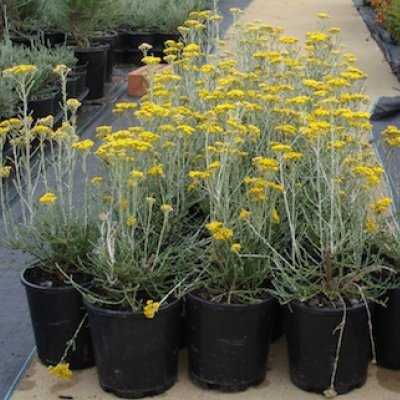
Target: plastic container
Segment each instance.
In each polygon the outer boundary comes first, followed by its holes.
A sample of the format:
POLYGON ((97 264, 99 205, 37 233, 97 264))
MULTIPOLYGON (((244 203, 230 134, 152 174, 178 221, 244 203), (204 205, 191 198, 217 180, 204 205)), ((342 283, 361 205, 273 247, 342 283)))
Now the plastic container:
MULTIPOLYGON (((21 282, 25 286, 36 344, 38 355, 42 363, 46 365, 56 365, 60 360, 66 347, 66 343, 72 338, 83 318, 86 312, 82 302, 82 298, 79 292, 71 286, 55 287, 44 287, 31 282, 35 267, 24 270, 21 276, 21 282)), ((87 321, 79 332, 75 341, 76 346, 71 348, 68 353, 66 361, 70 363, 70 369, 81 369, 90 367, 95 364, 91 343, 89 327, 87 321)))
POLYGON ((218 304, 204 300, 190 293, 187 297, 187 318, 188 334, 189 368, 190 377, 201 386, 213 389, 232 392, 244 390, 251 386, 258 385, 265 379, 269 347, 272 330, 273 308, 274 301, 271 297, 258 304, 251 305, 237 304, 218 304))
POLYGON ((385 368, 394 369, 400 369, 400 288, 392 289, 387 292, 388 301, 387 302, 386 307, 379 305, 375 306, 373 326, 377 357, 377 364, 385 368))
POLYGON ((147 319, 143 314, 138 312, 109 310, 85 303, 88 310, 100 386, 106 391, 125 398, 138 398, 160 394, 170 388, 176 382, 178 360, 181 302, 176 300, 159 310, 153 319, 147 319))
MULTIPOLYGON (((342 322, 343 313, 342 309, 312 307, 299 303, 291 303, 292 312, 287 313, 286 335, 288 346, 290 376, 293 383, 303 390, 322 393, 329 388, 336 352, 339 333, 338 325, 342 322)), ((346 322, 335 381, 335 391, 339 394, 343 394, 361 386, 366 382, 368 365, 370 360, 371 346, 368 325, 368 318, 365 305, 361 304, 347 309, 346 322)))
POLYGON ((86 85, 89 90, 89 93, 86 99, 90 100, 104 97, 104 93, 107 63, 107 53, 109 48, 109 44, 100 44, 93 47, 82 49, 84 48, 74 48, 75 55, 78 60, 78 65, 87 65, 86 85))

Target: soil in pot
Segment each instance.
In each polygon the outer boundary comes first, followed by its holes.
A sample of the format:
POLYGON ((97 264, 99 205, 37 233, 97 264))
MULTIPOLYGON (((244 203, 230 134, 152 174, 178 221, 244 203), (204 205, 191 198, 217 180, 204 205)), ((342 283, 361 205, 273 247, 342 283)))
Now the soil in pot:
POLYGON ((177 374, 181 305, 181 301, 176 300, 159 309, 153 319, 146 318, 142 312, 122 311, 102 308, 86 303, 88 310, 100 386, 106 391, 125 398, 138 398, 160 394, 170 388, 176 382, 177 374))
POLYGON ((376 348, 377 364, 385 368, 394 369, 400 369, 400 292, 400 288, 392 289, 387 292, 387 300, 386 307, 379 305, 375 305, 373 326, 374 332, 374 337, 376 348))
POLYGON ((104 97, 104 84, 106 75, 107 61, 107 52, 109 48, 109 44, 102 44, 87 48, 74 48, 75 55, 78 60, 78 65, 87 65, 86 85, 89 89, 89 93, 87 97, 90 100, 104 97))
MULTIPOLYGON (((340 332, 339 326, 343 317, 343 310, 326 307, 311 306, 293 302, 290 306, 292 310, 286 313, 286 334, 288 347, 290 374, 292 382, 298 387, 304 390, 321 393, 330 388, 332 373, 337 352, 337 345, 340 332)), ((347 307, 346 320, 334 384, 335 391, 340 395, 362 386, 366 382, 368 365, 370 360, 371 347, 366 308, 364 303, 347 307)))
POLYGON ((208 388, 231 392, 244 390, 251 386, 260 384, 265 378, 269 346, 272 330, 273 308, 274 300, 270 298, 264 300, 257 304, 217 304, 190 293, 187 297, 187 318, 189 362, 189 373, 192 380, 202 386, 208 388))
MULTIPOLYGON (((53 275, 44 272, 37 268, 28 268, 21 274, 21 280, 26 290, 37 350, 39 358, 44 365, 56 365, 60 360, 66 348, 66 344, 73 336, 86 313, 80 293, 71 286, 56 282, 53 275)), ((65 361, 69 363, 71 369, 81 369, 90 367, 94 365, 94 360, 88 323, 86 322, 78 334, 74 345, 69 351, 65 361)), ((81 277, 80 281, 87 282, 87 278, 81 277)))

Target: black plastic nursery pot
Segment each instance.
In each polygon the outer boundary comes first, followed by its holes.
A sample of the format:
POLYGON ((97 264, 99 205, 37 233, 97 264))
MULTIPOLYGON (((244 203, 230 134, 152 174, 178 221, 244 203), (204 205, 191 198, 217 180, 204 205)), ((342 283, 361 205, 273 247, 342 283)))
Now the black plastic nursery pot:
MULTIPOLYGON (((77 78, 76 87, 76 91, 75 96, 70 95, 72 96, 70 97, 77 97, 77 98, 81 95, 86 91, 87 91, 86 81, 87 73, 87 64, 83 64, 85 65, 80 65, 75 67, 68 75, 68 79, 71 78, 77 78)), ((68 87, 68 81, 67 83, 67 89, 68 87)))
POLYGON ((100 386, 106 391, 125 398, 140 398, 159 394, 167 390, 176 382, 178 361, 180 321, 180 317, 182 305, 181 301, 176 300, 160 308, 153 319, 148 319, 140 312, 120 311, 101 308, 85 302, 88 312, 91 326, 92 338, 100 386))
POLYGON ((78 96, 78 86, 79 76, 74 75, 72 76, 68 76, 66 84, 66 90, 67 98, 77 98, 78 96))
POLYGON ((215 304, 190 293, 187 297, 187 316, 189 363, 189 374, 193 381, 206 388, 230 392, 240 391, 259 384, 265 379, 269 347, 272 331, 273 309, 274 300, 270 298, 264 300, 257 304, 215 304))
POLYGON ((67 35, 65 33, 56 31, 46 31, 44 32, 43 33, 43 44, 49 47, 53 48, 57 46, 57 45, 61 45, 65 44, 67 39, 67 35))
MULTIPOLYGON (((21 282, 25 286, 38 355, 42 363, 46 365, 56 365, 60 360, 66 348, 66 344, 73 336, 86 313, 80 293, 71 286, 53 287, 45 287, 32 282, 34 281, 35 268, 29 268, 24 270, 21 276, 21 282)), ((65 362, 70 363, 70 369, 81 369, 90 367, 95 364, 91 343, 90 332, 87 321, 86 321, 77 335, 75 344, 69 351, 65 362)))
POLYGON ((107 52, 109 48, 109 44, 99 44, 89 48, 74 48, 75 55, 78 60, 78 65, 87 65, 86 85, 89 90, 89 94, 86 98, 89 100, 100 98, 104 96, 104 85, 106 76, 107 60, 107 52))
POLYGON ((156 32, 155 37, 155 46, 153 47, 160 48, 164 48, 165 46, 165 42, 168 40, 174 40, 175 42, 179 41, 181 37, 179 33, 177 32, 170 33, 162 32, 156 32))
POLYGON ((375 308, 373 325, 374 333, 374 337, 376 348, 377 364, 385 368, 394 369, 400 369, 400 288, 389 290, 386 295, 388 299, 386 306, 376 305, 375 308))
POLYGON ((118 36, 118 32, 113 30, 109 30, 111 31, 107 31, 104 35, 94 38, 94 42, 97 43, 104 43, 109 45, 109 49, 107 51, 107 56, 106 77, 106 81, 109 82, 112 80, 113 69, 114 65, 114 44, 118 36))
POLYGON ((56 92, 52 91, 40 98, 34 99, 30 99, 28 102, 28 111, 32 116, 35 120, 36 119, 44 117, 55 114, 55 102, 56 92))
POLYGON ((273 325, 272 329, 271 342, 275 342, 279 340, 283 335, 284 333, 284 321, 285 307, 280 304, 278 300, 274 300, 273 309, 273 325))
POLYGON ((127 29, 126 32, 127 35, 126 40, 126 45, 128 50, 138 50, 139 46, 143 43, 147 43, 154 47, 155 47, 156 36, 156 32, 151 30, 131 29, 127 29))
MULTIPOLYGON (((307 391, 322 393, 329 388, 333 369, 339 335, 340 331, 338 327, 343 317, 343 309, 313 307, 299 303, 290 303, 291 310, 286 313, 286 334, 288 346, 290 376, 293 383, 298 387, 307 391)), ((353 389, 360 387, 366 382, 368 365, 370 360, 371 349, 370 336, 368 326, 368 317, 365 304, 360 304, 347 308, 346 321, 334 385, 335 391, 339 394, 347 393, 353 389)))

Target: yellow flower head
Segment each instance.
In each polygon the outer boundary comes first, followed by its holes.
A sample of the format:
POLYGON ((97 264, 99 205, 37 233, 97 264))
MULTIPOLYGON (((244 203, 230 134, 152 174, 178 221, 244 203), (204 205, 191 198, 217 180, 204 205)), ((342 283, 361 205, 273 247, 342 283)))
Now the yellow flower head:
POLYGON ((280 217, 277 210, 275 209, 277 208, 272 208, 270 215, 271 221, 271 222, 275 224, 279 224, 280 222, 280 217))
POLYGON ((92 178, 91 181, 92 184, 98 184, 103 182, 104 180, 105 179, 101 176, 96 176, 92 178))
POLYGON ((43 205, 46 205, 55 203, 57 201, 57 197, 54 193, 50 192, 48 192, 39 198, 39 203, 43 205))
POLYGON ((386 197, 379 200, 374 203, 370 204, 370 208, 377 214, 379 214, 387 210, 392 203, 392 199, 388 197, 386 197))
POLYGON ((233 243, 230 248, 231 251, 236 254, 239 254, 242 246, 241 245, 240 243, 233 243))
POLYGON ((173 207, 170 205, 166 203, 160 206, 160 210, 163 211, 164 214, 167 215, 172 212, 173 212, 173 207))
POLYGON ((135 225, 137 221, 137 220, 138 219, 133 216, 129 216, 126 221, 126 225, 129 227, 131 227, 135 225))
POLYGON ((54 366, 48 366, 48 373, 56 376, 63 379, 68 379, 72 377, 72 372, 70 369, 70 364, 68 363, 60 363, 54 366))
POLYGON ((38 119, 37 124, 40 126, 45 126, 51 128, 53 127, 54 121, 54 117, 51 115, 49 115, 49 116, 38 119))
POLYGON ((160 306, 160 303, 159 302, 155 302, 152 300, 147 300, 146 304, 143 309, 143 313, 145 317, 149 319, 153 319, 155 315, 158 311, 160 306))
POLYGON ((146 201, 149 206, 151 207, 155 204, 156 200, 155 198, 151 197, 146 197, 146 201))
POLYGON ((378 229, 377 223, 376 223, 375 219, 368 219, 365 224, 365 230, 370 233, 376 233, 378 229))
POLYGON ((221 163, 219 161, 215 161, 211 163, 210 163, 207 168, 207 169, 211 170, 215 169, 219 169, 221 167, 221 163))
POLYGON ((4 178, 8 178, 11 172, 11 166, 3 166, 1 167, 0 168, 0 177, 4 178))
POLYGON ((138 49, 142 51, 144 53, 146 53, 154 47, 150 44, 146 42, 144 42, 140 45, 139 45, 138 49))
POLYGON ((157 65, 161 62, 161 58, 152 56, 146 56, 142 58, 142 62, 147 65, 157 65))
POLYGON ((304 154, 299 152, 288 152, 283 155, 283 159, 286 161, 298 160, 304 158, 304 154))
POLYGON ((219 221, 213 221, 205 225, 207 229, 210 233, 211 233, 214 239, 220 241, 226 241, 232 237, 234 233, 232 229, 225 227, 223 223, 219 221))
POLYGON ((210 172, 204 171, 189 171, 188 175, 191 179, 202 180, 209 178, 212 176, 210 172))
POLYGON ((241 209, 240 213, 239 214, 239 219, 245 220, 250 218, 251 214, 251 212, 249 210, 245 209, 241 209))
POLYGON ((275 160, 270 158, 260 157, 254 157, 252 161, 260 170, 261 171, 278 171, 279 169, 279 165, 278 161, 275 160))
POLYGON ((18 65, 5 69, 3 72, 4 76, 8 77, 25 75, 30 74, 37 73, 38 69, 35 65, 27 64, 20 64, 22 65, 18 65))
POLYGON ((73 98, 71 98, 67 100, 66 104, 69 109, 74 112, 80 107, 82 103, 77 99, 73 98))
POLYGON ((280 152, 288 152, 292 151, 292 149, 290 145, 287 145, 278 143, 273 145, 272 144, 271 148, 273 151, 280 152))
POLYGON ((163 165, 161 164, 152 167, 148 170, 148 174, 151 176, 158 176, 163 177, 164 175, 163 165))
POLYGON ((144 173, 140 171, 136 170, 132 170, 130 173, 130 175, 135 181, 137 180, 141 180, 145 178, 144 173))
POLYGON ((82 141, 76 142, 71 145, 72 149, 78 150, 81 151, 87 151, 91 149, 94 145, 94 143, 92 140, 88 139, 82 141))
POLYGON ((240 15, 242 12, 243 11, 239 8, 233 7, 228 10, 234 15, 240 15))
POLYGON ((137 103, 133 102, 118 102, 113 110, 114 113, 121 113, 127 111, 131 111, 137 108, 137 103))
POLYGON ((72 69, 63 64, 59 64, 53 69, 54 73, 55 73, 61 76, 66 76, 71 70, 72 69))

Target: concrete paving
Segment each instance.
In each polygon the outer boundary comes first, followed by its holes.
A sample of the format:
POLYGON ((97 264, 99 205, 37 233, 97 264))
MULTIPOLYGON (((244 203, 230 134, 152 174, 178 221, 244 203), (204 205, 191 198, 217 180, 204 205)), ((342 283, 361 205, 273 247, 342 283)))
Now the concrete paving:
MULTIPOLYGON (((304 400, 321 399, 321 395, 302 391, 289 382, 286 348, 283 339, 271 347, 269 361, 269 369, 265 381, 257 387, 250 388, 244 392, 232 393, 224 393, 202 389, 194 385, 190 380, 187 373, 187 355, 185 350, 181 352, 178 382, 168 391, 156 397, 165 400, 271 400, 304 400)), ((35 359, 28 373, 21 383, 11 400, 43 400, 62 399, 85 400, 93 399, 98 400, 108 400, 117 399, 113 395, 103 392, 97 382, 96 368, 92 368, 86 371, 77 371, 69 381, 62 381, 46 373, 46 368, 35 359)), ((348 400, 398 400, 400 391, 400 372, 385 370, 371 365, 368 375, 367 384, 360 389, 356 389, 346 395, 342 395, 339 399, 348 400)))
MULTIPOLYGON (((273 25, 285 26, 287 34, 302 38, 307 31, 314 31, 318 29, 315 13, 325 12, 331 15, 332 24, 342 29, 341 37, 346 51, 355 54, 359 62, 355 64, 369 75, 366 86, 366 92, 372 100, 382 96, 399 95, 400 85, 385 61, 383 55, 369 33, 351 0, 253 0, 246 9, 242 17, 245 21, 257 19, 273 25)), ((198 388, 189 381, 187 374, 186 352, 181 353, 179 380, 177 384, 165 394, 159 396, 166 400, 202 400, 225 399, 272 400, 284 400, 289 399, 304 400, 316 398, 321 396, 301 391, 291 384, 288 375, 286 348, 283 340, 272 346, 269 364, 269 371, 265 382, 258 387, 236 394, 223 394, 198 388)), ((76 372, 70 381, 60 381, 47 374, 46 368, 35 359, 11 399, 17 400, 46 399, 72 399, 76 400, 97 399, 110 399, 115 398, 103 392, 98 386, 95 368, 84 371, 76 372)), ((391 400, 399 400, 400 386, 400 372, 385 370, 371 365, 367 385, 341 397, 345 399, 360 400, 368 399, 391 400)), ((225 9, 240 3, 246 6, 250 0, 220 0, 225 9)), ((89 129, 85 136, 92 135, 89 129)))

